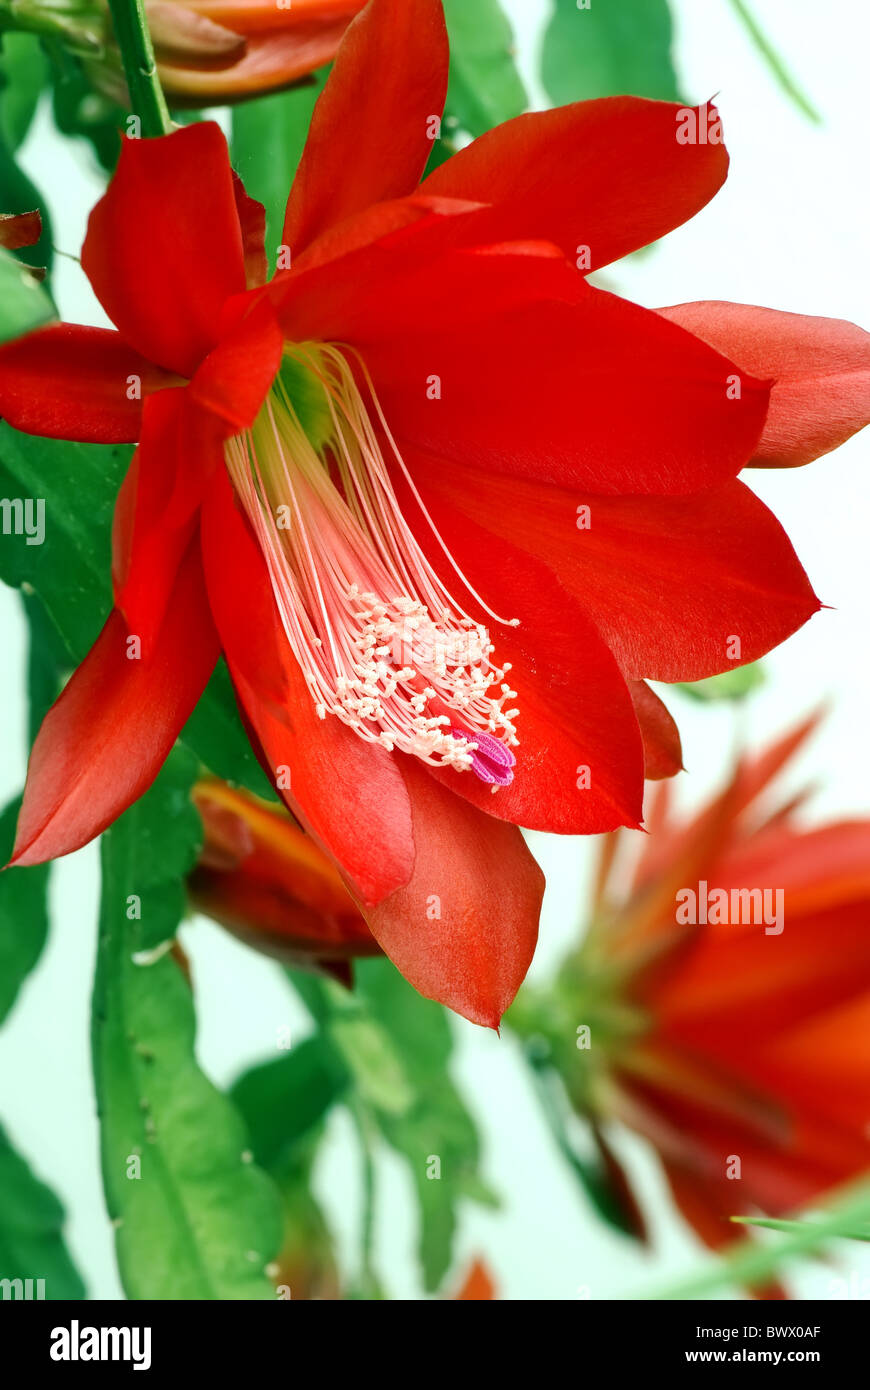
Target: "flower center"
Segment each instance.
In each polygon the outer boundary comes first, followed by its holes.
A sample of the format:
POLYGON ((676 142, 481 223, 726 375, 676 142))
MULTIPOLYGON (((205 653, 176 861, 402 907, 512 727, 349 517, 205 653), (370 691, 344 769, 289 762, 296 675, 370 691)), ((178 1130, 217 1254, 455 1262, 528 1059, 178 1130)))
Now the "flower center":
POLYGON ((287 641, 303 672, 319 717, 336 716, 364 739, 417 756, 427 763, 469 770, 496 789, 513 780, 516 709, 506 708, 516 696, 505 679, 511 664, 495 665, 489 629, 469 616, 437 576, 399 507, 384 452, 404 477, 436 544, 441 548, 461 585, 497 624, 509 622, 492 612, 466 580, 433 524, 393 440, 364 365, 358 361, 361 388, 343 350, 330 344, 294 344, 286 351, 283 365, 251 430, 226 445, 228 471, 264 554, 287 641))

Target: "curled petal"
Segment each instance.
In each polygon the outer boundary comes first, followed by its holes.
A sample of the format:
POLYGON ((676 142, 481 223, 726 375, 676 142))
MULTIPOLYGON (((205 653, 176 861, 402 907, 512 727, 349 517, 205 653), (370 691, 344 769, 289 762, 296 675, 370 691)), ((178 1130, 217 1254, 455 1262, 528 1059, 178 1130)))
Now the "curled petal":
POLYGON ((794 314, 756 306, 719 302, 696 302, 659 310, 665 317, 681 325, 755 375, 773 380, 769 411, 759 445, 750 463, 760 467, 789 467, 803 465, 836 448, 870 421, 870 335, 854 324, 840 320, 794 314))
POLYGON ((666 706, 644 681, 635 680, 628 683, 643 742, 644 754, 644 777, 651 780, 658 780, 675 776, 683 767, 681 742, 678 728, 666 706))
POLYGON ((143 399, 179 379, 157 367, 126 344, 116 331, 77 325, 53 324, 0 347, 0 415, 13 426, 29 434, 77 441, 103 443, 136 442, 141 430, 143 399))
POLYGON ((172 371, 188 377, 218 340, 221 310, 229 297, 244 290, 246 281, 241 233, 226 140, 217 124, 206 122, 190 125, 158 139, 124 139, 118 167, 108 189, 91 214, 81 262, 102 305, 126 339, 146 357, 172 371))

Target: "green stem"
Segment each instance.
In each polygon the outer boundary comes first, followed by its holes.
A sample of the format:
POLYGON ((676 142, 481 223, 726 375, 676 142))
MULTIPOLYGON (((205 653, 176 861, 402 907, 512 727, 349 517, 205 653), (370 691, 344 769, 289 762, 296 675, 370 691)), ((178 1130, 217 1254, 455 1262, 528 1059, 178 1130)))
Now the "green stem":
POLYGON ((362 1163, 363 1189, 363 1207, 361 1215, 360 1242, 361 1252, 360 1289, 365 1299, 380 1298, 380 1284, 374 1265, 374 1239, 376 1192, 376 1176, 369 1120, 362 1106, 353 1101, 350 1108, 357 1129, 362 1163))
POLYGON ((685 1282, 668 1288, 627 1296, 631 1299, 678 1300, 694 1301, 729 1285, 759 1285, 779 1275, 781 1267, 787 1259, 816 1254, 829 1238, 847 1238, 870 1222, 870 1186, 863 1180, 840 1191, 834 1198, 827 1211, 814 1220, 800 1223, 800 1228, 789 1232, 780 1240, 765 1244, 745 1240, 736 1245, 708 1270, 685 1282))
POLYGON ((122 58, 133 112, 141 119, 142 135, 147 137, 165 135, 172 129, 169 113, 160 83, 155 57, 142 0, 108 0, 118 45, 122 58))

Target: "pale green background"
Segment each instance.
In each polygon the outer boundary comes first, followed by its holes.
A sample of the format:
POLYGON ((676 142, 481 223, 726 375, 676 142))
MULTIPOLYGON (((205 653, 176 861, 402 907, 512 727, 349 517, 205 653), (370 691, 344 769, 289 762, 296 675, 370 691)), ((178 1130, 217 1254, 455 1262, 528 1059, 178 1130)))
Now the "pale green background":
MULTIPOLYGON (((754 10, 825 117, 822 128, 811 126, 777 89, 724 0, 677 0, 677 55, 685 90, 698 101, 717 93, 733 163, 729 182, 710 207, 648 255, 619 268, 607 283, 651 307, 696 298, 725 298, 852 318, 870 327, 870 289, 867 276, 867 113, 863 65, 870 47, 870 10, 853 0, 754 0, 754 10)), ((646 1254, 597 1223, 551 1148, 512 1043, 458 1021, 459 1077, 485 1129, 487 1175, 506 1198, 501 1214, 467 1209, 456 1270, 476 1252, 486 1255, 504 1298, 573 1299, 585 1288, 593 1299, 644 1289, 699 1265, 706 1258, 669 1207, 655 1161, 632 1136, 616 1135, 617 1146, 643 1186, 652 1218, 655 1254, 646 1254)), ((766 662, 771 679, 742 719, 742 733, 757 743, 829 695, 833 713, 803 760, 799 776, 821 782, 813 816, 869 812, 868 747, 870 594, 867 531, 870 514, 870 443, 858 440, 804 471, 752 475, 751 484, 783 521, 822 599, 831 606, 766 662)), ((17 1143, 69 1207, 69 1240, 94 1297, 120 1297, 100 1188, 88 1049, 88 1014, 96 915, 96 848, 91 846, 57 865, 52 876, 53 931, 49 947, 0 1038, 0 1115, 17 1143)), ((271 1054, 283 1023, 303 1031, 304 1018, 271 966, 205 922, 198 921, 183 931, 194 964, 201 1063, 217 1082, 229 1081, 245 1064, 271 1054)), ((57 139, 44 111, 24 150, 24 164, 48 197, 60 250, 77 255, 88 209, 101 188, 87 152, 57 139)), ((572 933, 591 846, 537 836, 533 841, 550 881, 535 972, 552 967, 572 933)), ((0 591, 5 730, 0 751, 1 801, 19 790, 24 774, 23 631, 15 596, 0 591)), ((412 1255, 415 1214, 407 1174, 388 1156, 381 1165, 379 1251, 395 1297, 419 1296, 412 1255)), ((736 733, 733 716, 672 699, 683 734, 687 772, 681 789, 687 804, 703 797, 722 773, 736 733)), ((359 1176, 351 1136, 338 1118, 316 1177, 350 1264, 354 1258, 359 1176)), ((847 1245, 838 1271, 819 1265, 803 1270, 794 1286, 805 1296, 828 1297, 835 1274, 870 1281, 870 1258, 863 1247, 847 1245)), ((79 265, 60 258, 56 281, 65 317, 102 322, 79 265)), ((543 0, 509 0, 525 56, 546 8, 543 0)))

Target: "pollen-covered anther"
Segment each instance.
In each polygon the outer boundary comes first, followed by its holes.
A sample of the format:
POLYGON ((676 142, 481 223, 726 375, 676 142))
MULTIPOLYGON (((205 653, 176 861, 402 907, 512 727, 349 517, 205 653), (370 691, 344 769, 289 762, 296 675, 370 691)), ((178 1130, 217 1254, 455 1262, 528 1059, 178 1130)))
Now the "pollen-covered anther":
POLYGON ((309 404, 313 392, 321 392, 321 438, 311 439, 281 373, 251 431, 228 442, 227 469, 262 549, 288 643, 301 668, 319 718, 335 715, 367 741, 417 756, 429 764, 471 771, 494 787, 507 784, 513 777, 516 709, 506 708, 517 696, 505 679, 511 664, 496 666, 489 628, 469 615, 441 581, 400 509, 380 443, 384 440, 432 536, 469 595, 494 622, 505 624, 469 585, 438 534, 396 447, 363 366, 368 403, 342 349, 326 345, 297 345, 289 352, 297 385, 302 371, 309 404))

